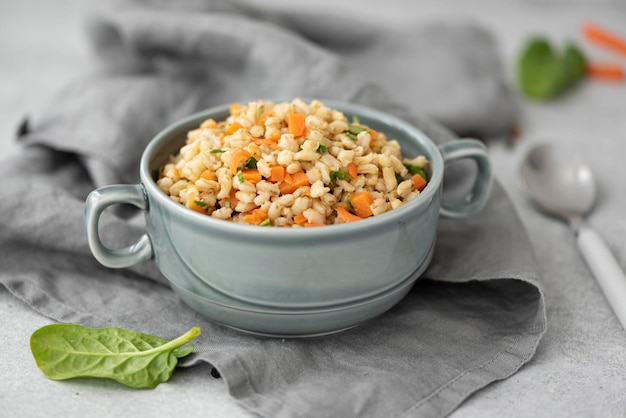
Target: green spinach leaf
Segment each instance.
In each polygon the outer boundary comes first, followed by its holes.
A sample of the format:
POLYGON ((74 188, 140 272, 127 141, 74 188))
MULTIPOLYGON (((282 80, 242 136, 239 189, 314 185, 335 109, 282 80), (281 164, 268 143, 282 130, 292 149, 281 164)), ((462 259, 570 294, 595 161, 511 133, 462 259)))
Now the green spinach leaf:
POLYGON ((579 48, 572 44, 567 44, 561 54, 554 49, 547 39, 540 37, 535 37, 527 42, 520 55, 518 63, 518 79, 521 90, 528 97, 539 100, 548 100, 571 88, 585 77, 586 60, 579 48))
POLYGON ((38 366, 47 377, 54 380, 62 380, 80 377, 110 378, 133 388, 153 388, 170 378, 180 358, 185 357, 193 351, 193 346, 189 342, 201 334, 201 329, 195 326, 185 334, 171 341, 147 334, 119 328, 90 328, 73 324, 52 324, 36 330, 31 336, 30 345, 32 353, 38 366))

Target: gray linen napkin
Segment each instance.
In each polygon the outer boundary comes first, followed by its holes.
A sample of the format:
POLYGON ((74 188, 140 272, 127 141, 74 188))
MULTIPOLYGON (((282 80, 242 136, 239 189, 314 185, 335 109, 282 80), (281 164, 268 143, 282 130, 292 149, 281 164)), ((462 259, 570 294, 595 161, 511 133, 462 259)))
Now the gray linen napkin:
MULTIPOLYGON (((188 8, 136 5, 96 14, 89 28, 100 59, 95 72, 73 83, 52 100, 50 106, 30 119, 20 138, 23 148, 17 157, 0 165, 0 283, 39 313, 61 322, 80 323, 89 326, 120 326, 171 338, 198 324, 204 331, 185 367, 207 361, 219 371, 233 396, 250 412, 266 417, 313 416, 317 417, 444 416, 485 385, 511 375, 532 357, 546 326, 542 289, 526 234, 504 190, 496 183, 491 199, 480 214, 465 220, 440 220, 435 256, 423 280, 419 280, 407 297, 383 316, 342 334, 306 340, 272 339, 244 335, 214 324, 181 303, 151 262, 123 270, 111 270, 98 265, 89 252, 83 226, 84 199, 90 190, 103 184, 137 182, 139 157, 148 140, 169 123, 189 113, 216 104, 257 98, 302 96, 356 101, 397 114, 414 123, 439 142, 455 140, 451 131, 432 121, 432 117, 458 133, 504 134, 514 121, 512 97, 503 86, 493 39, 481 27, 469 22, 425 22, 364 30, 367 15, 359 16, 360 25, 350 25, 332 16, 312 22, 308 14, 278 7, 268 0, 262 13, 245 2, 187 4, 188 8), (442 86, 458 86, 442 97, 442 86), (453 74, 439 68, 456 68, 453 74)), ((102 217, 103 240, 113 248, 130 244, 143 232, 141 216, 107 212, 102 217)))

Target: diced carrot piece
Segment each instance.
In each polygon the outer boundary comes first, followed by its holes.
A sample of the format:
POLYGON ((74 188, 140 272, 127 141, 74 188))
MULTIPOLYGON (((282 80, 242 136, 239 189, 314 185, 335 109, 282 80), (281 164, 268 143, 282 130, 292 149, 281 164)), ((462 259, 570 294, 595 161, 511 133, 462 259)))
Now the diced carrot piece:
POLYGON ((241 164, 247 160, 251 156, 248 152, 241 148, 237 148, 239 149, 234 150, 231 156, 229 166, 231 172, 234 176, 236 174, 241 164))
POLYGON ((325 224, 321 223, 306 223, 305 222, 304 227, 312 227, 325 226, 325 224))
POLYGON ((216 178, 214 173, 210 170, 204 170, 200 177, 206 180, 215 180, 216 178))
POLYGON ((370 192, 366 191, 361 192, 357 192, 350 195, 350 202, 353 208, 356 215, 362 218, 366 218, 373 215, 370 205, 374 202, 374 199, 370 192))
POLYGON ((306 217, 304 215, 300 214, 294 216, 294 223, 300 225, 304 224, 308 222, 306 217))
POLYGON ((245 181, 255 184, 262 180, 262 176, 258 169, 246 169, 242 170, 242 175, 245 181))
POLYGON ((417 174, 415 174, 409 179, 413 182, 415 190, 421 191, 423 190, 427 183, 427 182, 421 175, 417 174))
POLYGON ((244 215, 244 221, 249 224, 256 225, 260 224, 262 222, 268 218, 268 216, 267 212, 260 208, 256 208, 246 215, 244 215))
POLYGON ((272 134, 266 138, 273 141, 277 141, 281 138, 281 134, 280 131, 272 131, 272 134))
POLYGON ((288 184, 292 184, 293 182, 293 176, 289 173, 285 171, 284 176, 284 177, 283 181, 288 184))
POLYGON ((197 202, 193 200, 188 203, 188 207, 193 210, 200 213, 206 213, 205 211, 205 207, 197 203, 195 203, 197 202))
POLYGON ((353 162, 349 162, 347 165, 348 173, 352 179, 356 179, 357 175, 357 167, 353 162))
POLYGON ((262 145, 266 145, 272 150, 276 150, 278 147, 276 140, 269 139, 263 138, 252 138, 251 141, 256 144, 260 146, 262 145))
POLYGON ((379 132, 376 131, 376 130, 369 128, 368 127, 370 135, 372 139, 373 140, 377 140, 379 136, 379 132))
POLYGON ((235 209, 239 201, 236 197, 236 194, 237 190, 233 188, 230 192, 228 197, 227 197, 220 201, 220 205, 225 208, 226 204, 229 204, 230 208, 235 209))
POLYGON ((352 222, 364 219, 360 217, 351 213, 345 205, 339 205, 336 210, 339 218, 340 219, 344 222, 349 223, 347 222, 352 222))
POLYGON ((268 179, 270 182, 274 182, 278 183, 283 181, 285 177, 285 168, 281 166, 273 166, 270 168, 271 172, 271 173, 268 179))
POLYGON ((288 122, 287 120, 288 129, 289 133, 297 137, 304 135, 305 131, 305 115, 300 113, 293 113, 288 116, 288 122))
POLYGON ((228 135, 230 135, 234 133, 243 128, 243 127, 239 122, 235 121, 235 122, 226 128, 225 133, 228 135))
POLYGON ((301 171, 291 175, 293 181, 289 184, 286 180, 279 184, 279 189, 281 194, 289 194, 294 192, 300 187, 305 186, 309 186, 310 184, 306 175, 304 172, 301 171))
POLYGON ((268 111, 270 112, 264 111, 263 111, 260 116, 256 119, 258 124, 264 124, 267 118, 273 116, 274 116, 274 112, 268 111))

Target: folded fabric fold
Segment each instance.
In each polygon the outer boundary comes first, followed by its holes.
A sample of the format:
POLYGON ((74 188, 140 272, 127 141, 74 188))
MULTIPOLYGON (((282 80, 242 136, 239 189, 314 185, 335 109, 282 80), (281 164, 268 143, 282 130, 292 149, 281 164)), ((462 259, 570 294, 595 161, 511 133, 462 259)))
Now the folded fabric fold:
MULTIPOLYGON (((244 100, 303 97, 354 101, 393 113, 409 120, 438 142, 453 140, 456 134, 500 135, 514 123, 513 99, 503 83, 494 42, 483 28, 470 22, 424 22, 420 25, 389 27, 362 20, 358 27, 342 26, 334 16, 318 26, 304 12, 279 8, 271 2, 262 14, 249 2, 183 3, 188 7, 148 6, 138 2, 121 9, 99 12, 91 21, 90 32, 100 59, 93 74, 86 75, 60 92, 41 113, 33 116, 19 138, 24 149, 0 168, 5 184, 0 190, 0 281, 11 293, 53 320, 96 326, 120 326, 169 338, 196 324, 204 331, 185 367, 207 361, 217 368, 232 394, 247 410, 265 417, 319 416, 445 416, 483 386, 512 374, 531 358, 546 328, 543 296, 529 241, 509 199, 497 182, 488 204, 480 214, 464 220, 441 219, 434 259, 425 275, 402 302, 382 316, 345 333, 313 339, 287 340, 251 337, 212 323, 181 303, 151 262, 121 271, 100 266, 89 253, 83 223, 84 199, 90 190, 108 183, 138 183, 138 162, 144 147, 157 132, 180 117, 213 105, 244 100)), ((101 220, 103 240, 113 248, 127 245, 143 232, 141 217, 123 217, 106 212, 101 220)))

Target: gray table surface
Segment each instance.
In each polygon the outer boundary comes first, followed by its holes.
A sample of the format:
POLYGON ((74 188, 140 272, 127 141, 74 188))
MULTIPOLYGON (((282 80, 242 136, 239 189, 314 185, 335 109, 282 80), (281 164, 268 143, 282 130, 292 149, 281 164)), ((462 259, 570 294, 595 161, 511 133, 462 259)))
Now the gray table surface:
MULTIPOLYGON (((581 416, 626 417, 626 332, 621 328, 577 250, 573 236, 564 224, 537 213, 516 190, 516 174, 520 158, 528 144, 547 139, 579 151, 596 173, 600 188, 600 200, 588 221, 606 240, 622 266, 626 268, 626 166, 623 161, 626 150, 626 120, 623 109, 626 102, 626 84, 587 83, 561 100, 544 105, 521 102, 522 134, 514 148, 499 141, 490 145, 490 150, 497 177, 508 191, 533 243, 544 278, 549 328, 533 359, 516 374, 473 395, 453 413, 452 417, 542 417, 581 416)), ((32 310, 2 288, 0 292, 0 415, 20 417, 57 416, 69 417, 98 416, 209 416, 234 418, 251 416, 230 398, 223 382, 208 377, 210 367, 202 366, 177 372, 170 382, 152 391, 130 391, 112 382, 56 382, 46 379, 35 366, 28 345, 30 333, 51 321, 32 310)), ((0 142, 4 156, 14 153, 13 133, 22 117, 35 110, 68 81, 88 68, 90 56, 83 31, 83 17, 95 1, 61 0, 50 2, 31 0, 0 0, 0 142)), ((556 41, 572 40, 582 42, 578 27, 586 20, 593 20, 626 33, 626 3, 619 1, 514 1, 480 0, 462 8, 452 1, 392 2, 372 2, 373 13, 393 10, 399 19, 409 16, 457 16, 472 17, 482 22, 496 34, 509 78, 514 79, 514 59, 524 39, 532 33, 546 34, 556 41)), ((586 52, 595 58, 621 61, 626 67, 626 59, 585 45, 586 52)))

